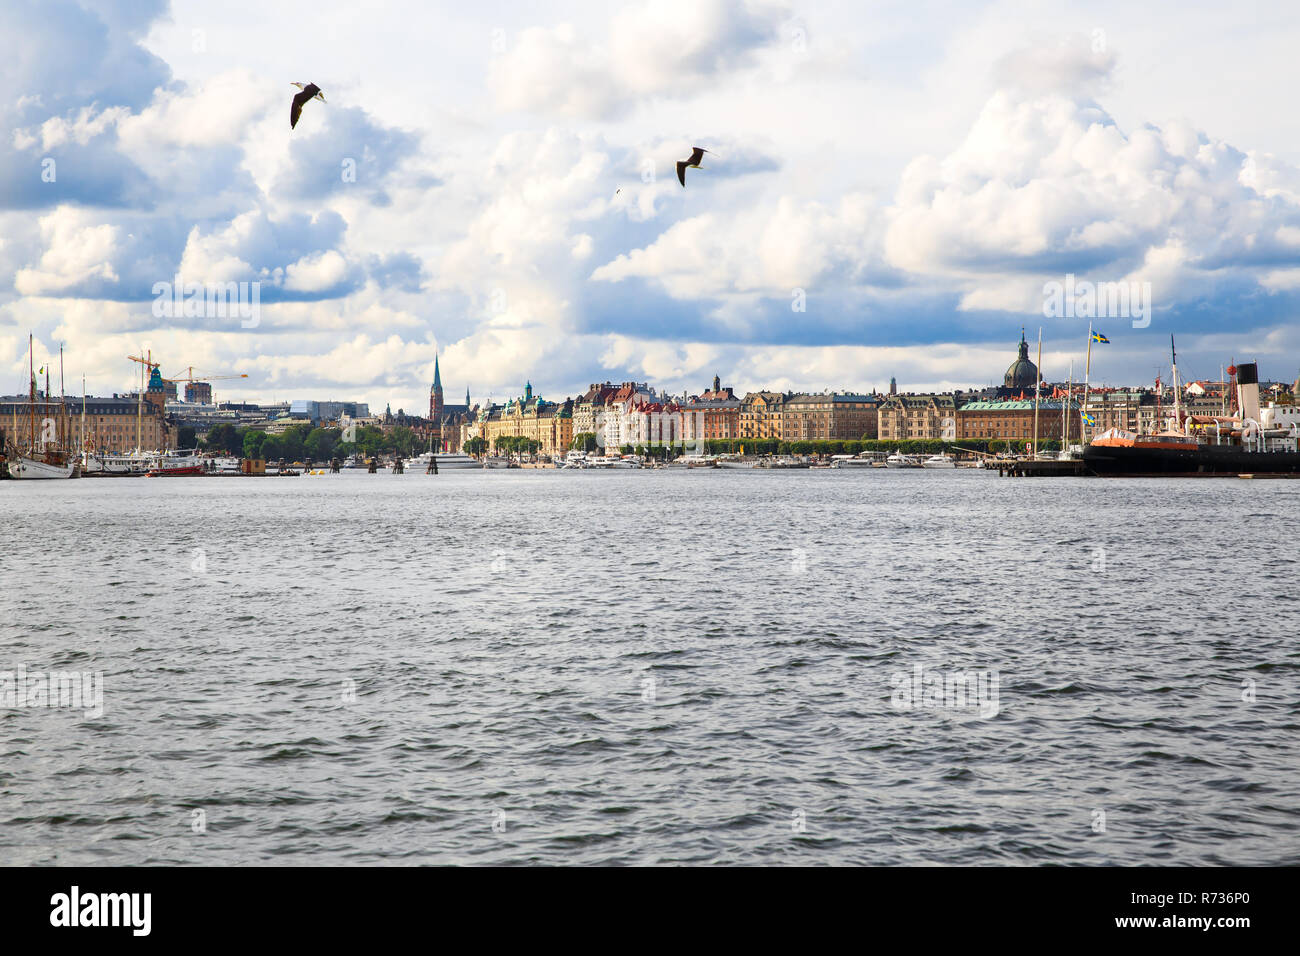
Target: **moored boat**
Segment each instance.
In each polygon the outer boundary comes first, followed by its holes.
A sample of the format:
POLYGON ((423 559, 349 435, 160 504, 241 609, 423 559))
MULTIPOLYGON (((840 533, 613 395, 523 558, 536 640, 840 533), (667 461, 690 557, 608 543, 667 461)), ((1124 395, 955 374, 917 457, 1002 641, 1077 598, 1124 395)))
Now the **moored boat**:
POLYGON ((887 467, 892 469, 909 468, 921 468, 921 464, 915 457, 896 452, 888 456, 885 463, 887 467))
POLYGON ((1259 403, 1258 374, 1255 362, 1229 368, 1236 385, 1236 414, 1220 416, 1182 415, 1178 399, 1177 370, 1174 364, 1175 400, 1174 414, 1163 431, 1152 435, 1140 435, 1114 427, 1095 437, 1083 450, 1083 462, 1092 474, 1108 477, 1209 477, 1245 474, 1300 474, 1300 407, 1275 404, 1262 408, 1259 403))
POLYGON ((936 454, 926 459, 921 463, 921 467, 925 469, 954 469, 957 467, 955 459, 951 456, 940 454, 936 454))
POLYGON ((200 458, 194 449, 179 449, 166 451, 156 458, 146 473, 147 477, 170 477, 199 476, 206 473, 204 458, 200 458))

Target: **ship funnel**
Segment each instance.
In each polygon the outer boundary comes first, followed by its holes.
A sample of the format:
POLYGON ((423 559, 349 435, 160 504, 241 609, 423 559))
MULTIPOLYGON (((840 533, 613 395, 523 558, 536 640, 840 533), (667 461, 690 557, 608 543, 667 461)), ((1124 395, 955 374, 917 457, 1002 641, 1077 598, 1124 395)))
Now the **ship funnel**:
POLYGON ((1260 413, 1258 376, 1256 363, 1245 363, 1237 366, 1237 390, 1238 408, 1243 421, 1260 421, 1260 413))

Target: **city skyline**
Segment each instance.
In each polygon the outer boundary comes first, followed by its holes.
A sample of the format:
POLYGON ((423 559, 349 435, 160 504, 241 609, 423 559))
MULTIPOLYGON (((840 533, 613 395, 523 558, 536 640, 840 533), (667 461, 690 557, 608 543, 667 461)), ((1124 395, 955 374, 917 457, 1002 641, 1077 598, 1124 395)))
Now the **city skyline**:
POLYGON ((677 16, 585 4, 432 14, 414 6, 404 15, 433 55, 394 56, 359 11, 156 3, 140 12, 71 4, 56 25, 30 3, 5 7, 6 32, 35 51, 0 63, 11 97, 0 109, 11 138, 1 144, 0 393, 21 389, 29 328, 46 356, 67 343, 69 376, 99 394, 128 391, 139 377, 125 356, 152 349, 165 368, 250 374, 215 390, 232 401, 344 396, 415 413, 425 405, 436 354, 454 389, 503 401, 530 378, 544 395, 577 395, 590 381, 649 381, 676 394, 700 388, 717 372, 738 390, 884 389, 891 376, 914 392, 995 385, 1021 327, 1044 333, 1043 375, 1055 381, 1080 368, 1088 319, 1043 317, 1050 282, 1151 283, 1149 315, 1098 317, 1112 344, 1092 369, 1095 384, 1138 385, 1168 370, 1168 333, 1176 333, 1184 378, 1213 379, 1230 360, 1259 360, 1264 375, 1290 381, 1300 369, 1300 335, 1294 329, 1300 237, 1300 131, 1282 93, 1298 75, 1287 51, 1300 19, 1285 9, 1248 28, 1211 6, 1183 8, 1175 35, 1160 14, 1113 5, 929 5, 925 26, 899 6, 858 13, 812 4, 717 2, 676 6, 677 16), (156 285, 260 282, 258 319, 158 315, 156 285), (289 79, 314 79, 331 94, 290 135, 285 120, 289 79), (1205 59, 1247 65, 1275 79, 1244 90, 1202 75, 1205 59), (73 89, 49 66, 71 37, 84 53, 84 79, 73 89), (714 150, 683 191, 671 170, 693 141, 714 150), (1224 46, 1227 25, 1251 42, 1224 46))

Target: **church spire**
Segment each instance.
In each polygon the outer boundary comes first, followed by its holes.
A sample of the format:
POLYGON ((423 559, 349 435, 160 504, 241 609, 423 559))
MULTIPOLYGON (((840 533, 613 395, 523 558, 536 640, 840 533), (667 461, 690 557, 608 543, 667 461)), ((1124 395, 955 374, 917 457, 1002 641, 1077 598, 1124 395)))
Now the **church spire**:
POLYGON ((429 418, 435 420, 440 418, 444 409, 443 388, 440 375, 440 369, 437 355, 435 352, 435 371, 433 383, 430 392, 430 401, 429 418))

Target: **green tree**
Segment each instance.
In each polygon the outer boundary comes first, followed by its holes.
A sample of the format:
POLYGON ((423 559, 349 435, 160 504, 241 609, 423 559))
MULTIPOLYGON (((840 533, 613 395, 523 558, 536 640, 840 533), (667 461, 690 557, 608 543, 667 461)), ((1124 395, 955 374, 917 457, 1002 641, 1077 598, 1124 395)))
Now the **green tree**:
POLYGON ((178 449, 191 449, 196 448, 198 444, 195 429, 191 426, 181 426, 178 431, 177 442, 178 449))
POLYGON ((265 432, 247 428, 243 433, 242 446, 242 454, 245 459, 259 459, 264 458, 263 447, 268 436, 265 432))
POLYGON ((223 423, 212 427, 204 438, 203 445, 207 450, 217 453, 228 455, 240 455, 243 450, 243 435, 233 424, 223 423))
POLYGON ((318 427, 312 430, 307 436, 303 443, 305 455, 313 460, 322 462, 330 460, 334 455, 342 434, 341 429, 326 429, 318 427))

